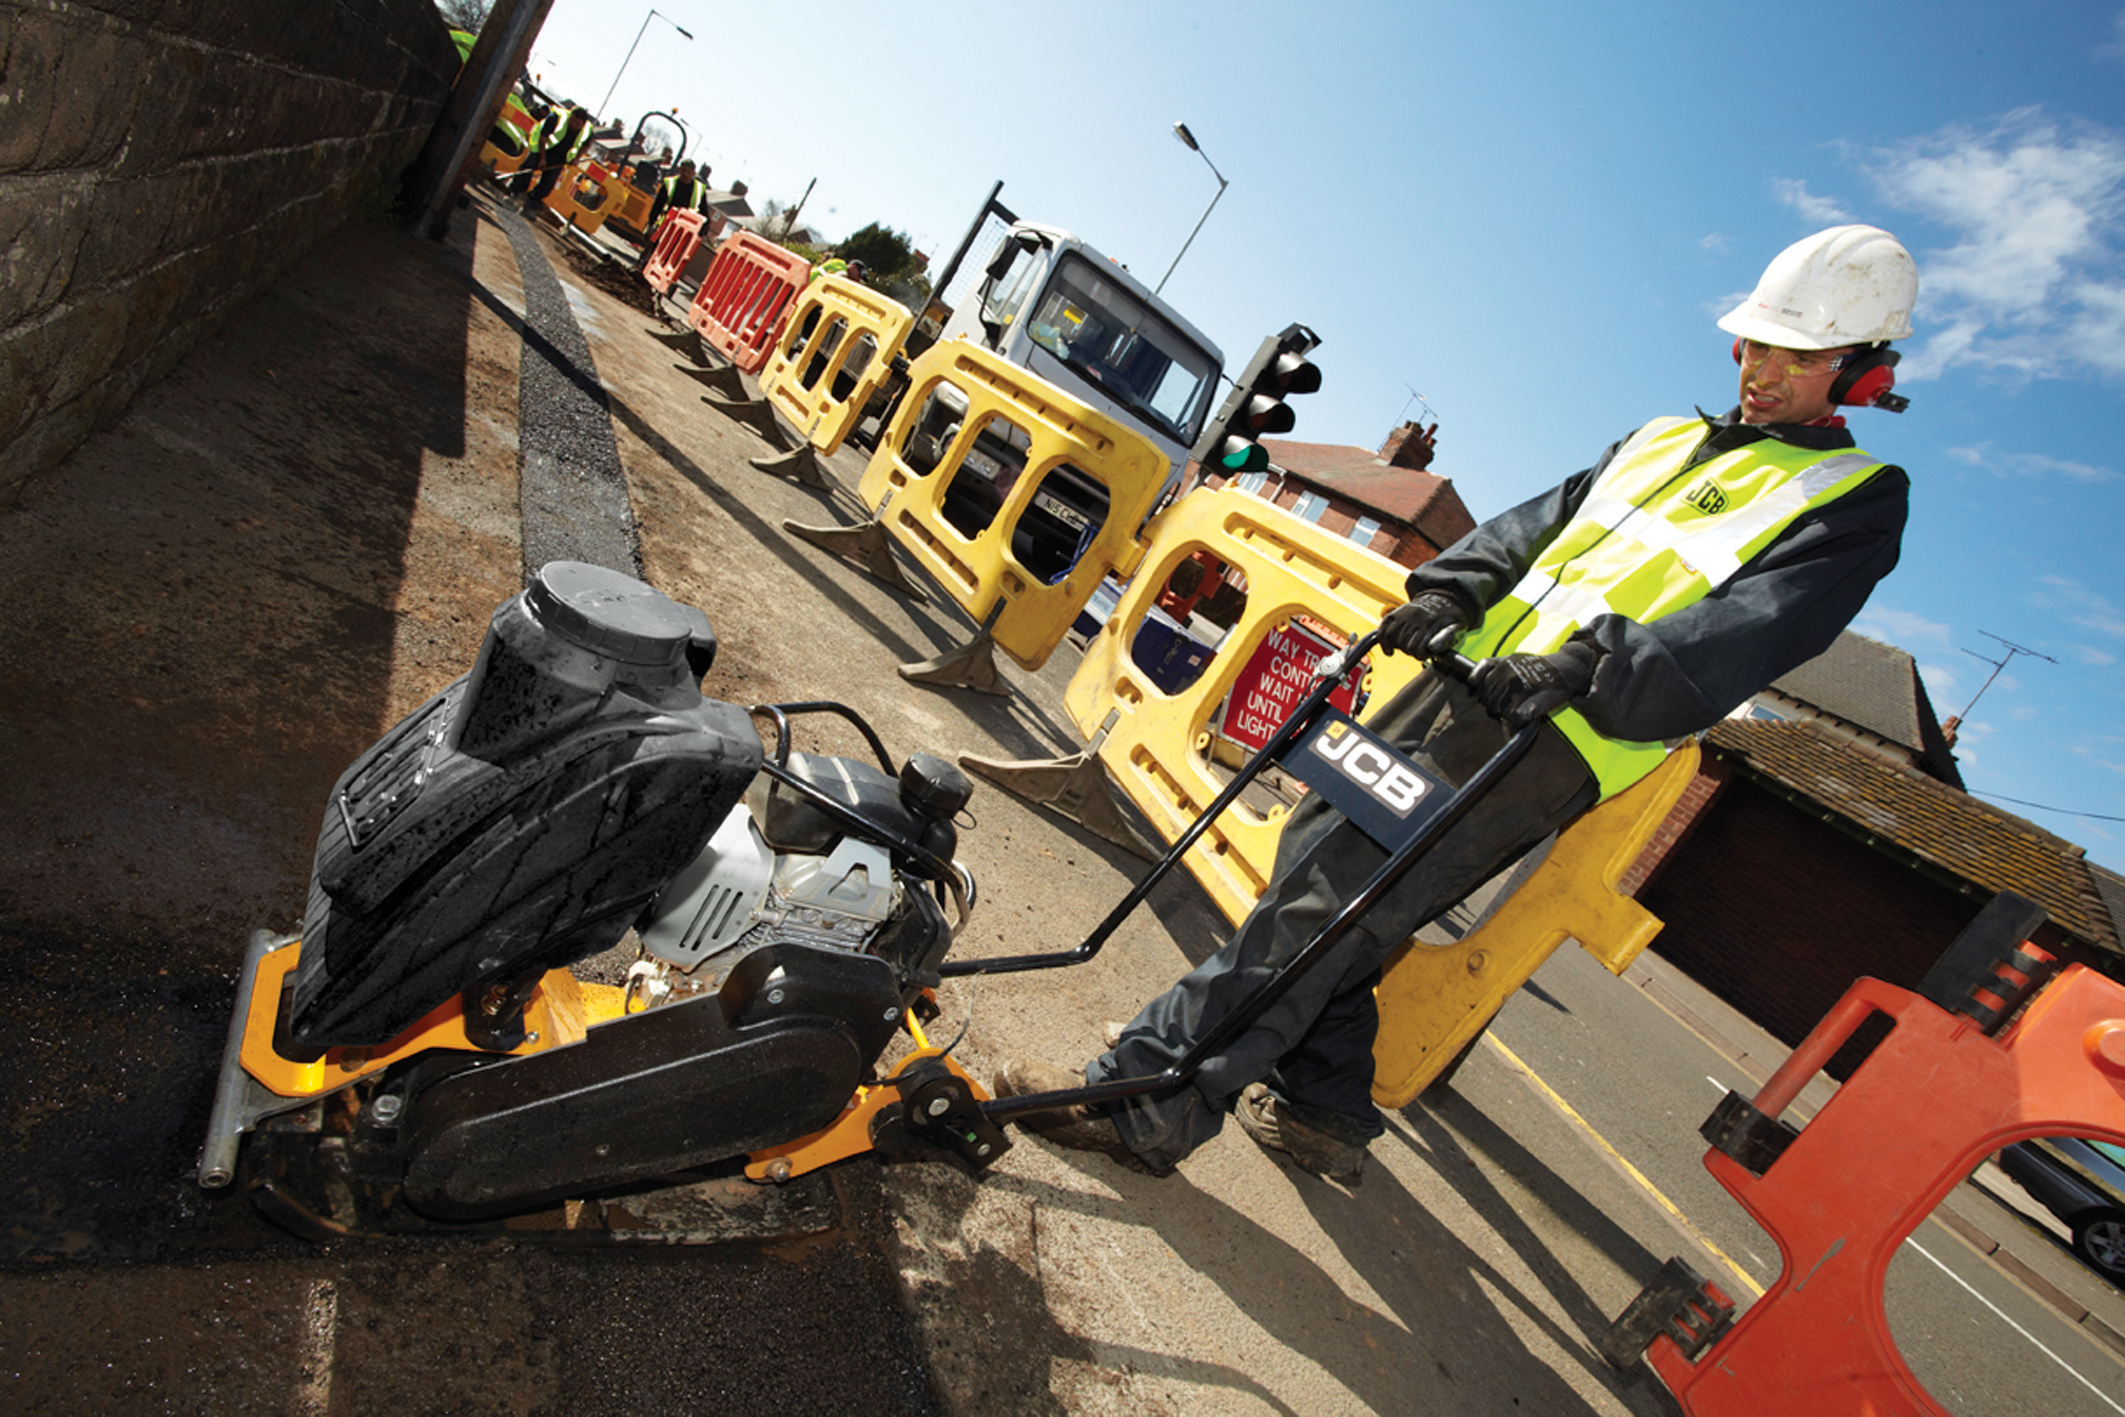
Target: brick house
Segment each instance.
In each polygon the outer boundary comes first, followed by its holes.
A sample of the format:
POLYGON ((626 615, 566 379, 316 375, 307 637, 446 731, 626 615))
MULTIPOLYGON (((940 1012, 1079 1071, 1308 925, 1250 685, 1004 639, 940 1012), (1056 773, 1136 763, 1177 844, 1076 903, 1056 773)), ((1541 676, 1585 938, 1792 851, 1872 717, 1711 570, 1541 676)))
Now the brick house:
MULTIPOLYGON (((1912 988, 1956 935, 1999 890, 2012 890, 2041 904, 2051 917, 2034 942, 2062 958, 2122 975, 2118 918, 2105 896, 2109 887, 2078 846, 1964 792, 1951 751, 1907 653, 1848 633, 1829 652, 1779 680, 1764 696, 1704 735, 1701 773, 1621 885, 1665 923, 1653 948, 1783 1041, 1796 1044, 1861 974, 1912 988)), ((1867 1044, 1857 1037, 1830 1070, 1841 1077, 1867 1044)))
POLYGON ((1405 422, 1374 453, 1358 447, 1263 439, 1272 460, 1269 470, 1230 478, 1214 474, 1205 479, 1214 488, 1232 480, 1239 487, 1401 565, 1413 567, 1434 557, 1476 525, 1450 480, 1427 471, 1434 454, 1436 429, 1405 422))

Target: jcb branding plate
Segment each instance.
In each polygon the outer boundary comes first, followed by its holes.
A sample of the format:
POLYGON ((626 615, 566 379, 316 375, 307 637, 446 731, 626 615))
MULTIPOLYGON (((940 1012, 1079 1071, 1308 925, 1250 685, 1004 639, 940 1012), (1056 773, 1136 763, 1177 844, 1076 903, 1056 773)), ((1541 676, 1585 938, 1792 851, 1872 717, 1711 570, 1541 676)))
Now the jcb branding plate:
POLYGON ((1409 838, 1451 795, 1451 788, 1349 718, 1330 710, 1300 738, 1298 745, 1286 755, 1286 766, 1374 839, 1389 847, 1409 838))

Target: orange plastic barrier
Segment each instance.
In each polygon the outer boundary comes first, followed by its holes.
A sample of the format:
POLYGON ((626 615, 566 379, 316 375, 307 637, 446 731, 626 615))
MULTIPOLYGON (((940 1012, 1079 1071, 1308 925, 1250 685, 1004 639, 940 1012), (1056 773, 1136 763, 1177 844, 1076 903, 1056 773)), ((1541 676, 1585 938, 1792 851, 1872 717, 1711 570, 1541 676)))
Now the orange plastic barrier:
POLYGON ((698 253, 701 245, 704 218, 699 212, 680 210, 671 213, 662 224, 652 253, 643 270, 643 279, 660 294, 668 294, 698 253))
POLYGON ((757 373, 766 362, 797 295, 808 284, 810 265, 802 257, 748 232, 738 231, 723 242, 703 279, 686 318, 702 339, 746 373, 757 373))
MULTIPOLYGON (((1688 1413, 1703 1417, 1848 1412, 1884 1417, 1947 1417, 1905 1364, 1891 1336, 1882 1295, 1887 1269, 1899 1245, 1980 1162, 2004 1145, 2035 1137, 2072 1134, 2125 1144, 2125 987, 2079 965, 2069 966, 1996 1038, 1985 1031, 1990 994, 2008 999, 2048 958, 2026 946, 2002 954, 1994 972, 2006 983, 1973 986, 1974 1017, 1874 979, 1861 978, 1748 1103, 1732 1094, 1704 1127, 1714 1145, 1704 1165, 1778 1242, 1783 1268, 1775 1284, 1727 1329, 1730 1300, 1709 1284, 1677 1306, 1643 1352, 1688 1413), (1797 1136, 1778 1118, 1805 1084, 1862 1025, 1880 1013, 1895 1027, 1797 1136)), ((1661 1316, 1642 1312, 1657 1284, 1612 1329, 1661 1316)), ((1603 1344, 1613 1363, 1628 1357, 1603 1344)))

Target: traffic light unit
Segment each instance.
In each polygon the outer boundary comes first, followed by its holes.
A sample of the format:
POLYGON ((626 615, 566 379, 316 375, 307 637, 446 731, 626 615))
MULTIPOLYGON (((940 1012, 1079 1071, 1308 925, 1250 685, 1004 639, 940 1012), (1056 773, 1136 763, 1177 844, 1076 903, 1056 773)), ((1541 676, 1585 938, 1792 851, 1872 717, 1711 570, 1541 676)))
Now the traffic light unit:
POLYGON ((1320 369, 1304 357, 1320 344, 1320 338, 1305 325, 1294 323, 1279 334, 1265 339, 1233 385, 1232 389, 1191 453, 1204 472, 1217 471, 1228 476, 1267 469, 1271 458, 1258 439, 1290 431, 1296 422, 1293 410, 1283 401, 1289 396, 1317 392, 1321 386, 1320 369))

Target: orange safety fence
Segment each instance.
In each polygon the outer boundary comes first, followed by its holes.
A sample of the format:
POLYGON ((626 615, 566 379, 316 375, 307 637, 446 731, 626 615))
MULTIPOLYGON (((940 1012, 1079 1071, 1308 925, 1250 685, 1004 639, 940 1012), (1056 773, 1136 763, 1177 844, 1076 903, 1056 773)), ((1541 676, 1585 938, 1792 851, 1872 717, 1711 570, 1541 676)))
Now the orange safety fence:
POLYGON ((643 269, 643 279, 660 294, 668 295, 700 251, 704 218, 700 213, 688 210, 670 212, 660 227, 652 253, 643 269))
POLYGON ((748 232, 740 231, 727 238, 717 251, 686 317, 705 343, 720 352, 745 373, 757 373, 765 364, 797 295, 809 281, 810 265, 803 257, 748 232))

